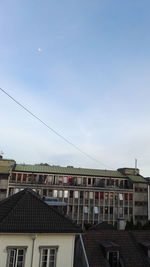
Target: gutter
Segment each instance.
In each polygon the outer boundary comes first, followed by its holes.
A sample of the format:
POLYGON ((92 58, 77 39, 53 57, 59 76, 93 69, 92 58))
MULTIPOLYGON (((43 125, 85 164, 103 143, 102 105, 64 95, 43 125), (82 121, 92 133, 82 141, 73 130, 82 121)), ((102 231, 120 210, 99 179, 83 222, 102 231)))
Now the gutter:
POLYGON ((80 235, 80 239, 83 251, 83 252, 85 259, 86 263, 86 267, 90 267, 87 256, 85 249, 84 243, 82 237, 81 233, 80 235))
POLYGON ((32 249, 31 262, 31 267, 33 267, 33 261, 34 253, 34 249, 35 241, 37 237, 37 235, 34 235, 32 238, 32 242, 33 240, 32 245, 32 249))

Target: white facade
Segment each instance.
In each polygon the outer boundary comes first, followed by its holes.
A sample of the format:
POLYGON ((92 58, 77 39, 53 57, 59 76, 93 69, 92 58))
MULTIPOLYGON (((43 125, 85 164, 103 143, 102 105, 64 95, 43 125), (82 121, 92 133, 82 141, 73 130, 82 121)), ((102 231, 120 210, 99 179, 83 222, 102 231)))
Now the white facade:
POLYGON ((26 251, 25 256, 24 263, 25 261, 24 267, 40 267, 40 263, 41 257, 40 258, 41 249, 42 247, 47 248, 57 248, 56 263, 56 267, 73 267, 74 250, 74 246, 75 236, 74 234, 0 234, 0 267, 5 267, 7 266, 8 258, 8 254, 9 248, 22 248, 24 247, 26 251))

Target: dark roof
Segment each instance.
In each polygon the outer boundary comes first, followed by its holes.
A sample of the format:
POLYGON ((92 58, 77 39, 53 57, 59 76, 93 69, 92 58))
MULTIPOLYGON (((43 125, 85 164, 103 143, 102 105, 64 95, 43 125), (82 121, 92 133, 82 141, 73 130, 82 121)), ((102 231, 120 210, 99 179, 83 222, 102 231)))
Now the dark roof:
POLYGON ((96 230, 97 231, 101 230, 99 231, 104 230, 113 230, 114 228, 115 227, 111 224, 106 223, 108 222, 101 222, 99 223, 95 225, 94 225, 88 229, 88 230, 92 231, 90 230, 95 231, 96 230))
POLYGON ((101 243, 101 245, 104 249, 105 248, 106 251, 111 251, 109 250, 114 251, 119 251, 120 250, 120 246, 114 242, 112 241, 105 241, 101 243))
POLYGON ((124 267, 146 267, 150 266, 150 262, 146 253, 142 248, 143 247, 139 244, 145 241, 150 240, 150 231, 141 231, 137 231, 132 233, 127 231, 109 230, 104 230, 106 231, 101 230, 103 231, 89 231, 84 234, 83 237, 85 248, 90 267, 105 267, 109 266, 106 257, 103 244, 115 244, 116 248, 118 245, 118 250, 120 254, 120 258, 122 262, 124 267))
POLYGON ((0 202, 0 233, 77 233, 81 232, 80 228, 67 218, 53 208, 48 205, 34 192, 30 189, 26 189, 1 201, 0 202))

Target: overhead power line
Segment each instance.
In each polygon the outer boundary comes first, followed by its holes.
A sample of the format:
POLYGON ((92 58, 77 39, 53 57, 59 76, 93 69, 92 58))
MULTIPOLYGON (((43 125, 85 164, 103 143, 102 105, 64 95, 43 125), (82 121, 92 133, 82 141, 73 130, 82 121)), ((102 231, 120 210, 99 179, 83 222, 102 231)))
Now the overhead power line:
POLYGON ((63 140, 74 148, 85 156, 94 161, 106 167, 107 168, 111 168, 109 167, 93 157, 87 153, 82 150, 77 146, 71 142, 57 131, 51 127, 41 119, 32 112, 17 100, 5 91, 4 89, 0 88, 0 90, 12 100, 18 105, 22 108, 33 117, 45 126, 51 131, 58 136, 63 140))

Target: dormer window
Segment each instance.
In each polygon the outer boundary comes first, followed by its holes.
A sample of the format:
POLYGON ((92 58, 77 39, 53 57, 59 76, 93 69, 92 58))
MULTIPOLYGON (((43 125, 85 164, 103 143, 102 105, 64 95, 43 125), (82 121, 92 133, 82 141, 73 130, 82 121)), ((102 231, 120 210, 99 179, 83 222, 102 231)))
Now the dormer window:
POLYGON ((119 251, 108 251, 107 254, 107 259, 111 267, 118 267, 119 265, 119 251))
POLYGON ((101 244, 102 247, 106 258, 109 263, 110 267, 119 267, 119 254, 120 246, 117 244, 111 241, 106 241, 101 244))

